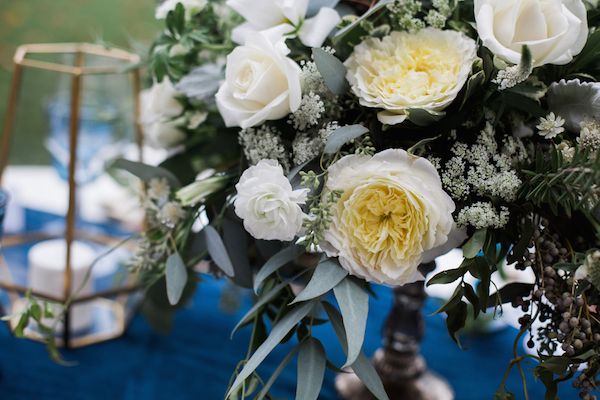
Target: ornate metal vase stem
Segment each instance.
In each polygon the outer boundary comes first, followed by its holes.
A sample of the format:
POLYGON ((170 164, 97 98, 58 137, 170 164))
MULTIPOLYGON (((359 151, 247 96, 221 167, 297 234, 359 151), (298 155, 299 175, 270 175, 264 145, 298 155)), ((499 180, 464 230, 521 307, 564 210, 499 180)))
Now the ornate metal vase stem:
MULTIPOLYGON (((440 377, 428 370, 424 359, 420 354, 420 344, 424 331, 424 323, 422 310, 426 297, 424 289, 424 282, 418 282, 394 289, 394 300, 392 309, 383 328, 383 346, 374 355, 373 362, 380 375, 391 400, 451 400, 455 398, 453 392, 448 384, 440 377)), ((349 400, 369 400, 374 398, 354 374, 340 374, 336 380, 336 387, 342 398, 349 400)), ((422 272, 426 273, 433 269, 433 263, 421 267, 422 272)))

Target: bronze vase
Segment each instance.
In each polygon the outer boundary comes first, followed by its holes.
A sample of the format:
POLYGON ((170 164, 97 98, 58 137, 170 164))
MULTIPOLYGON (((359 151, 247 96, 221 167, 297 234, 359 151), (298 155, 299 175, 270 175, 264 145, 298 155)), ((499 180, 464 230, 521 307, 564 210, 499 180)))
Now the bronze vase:
MULTIPOLYGON (((427 369, 426 362, 420 354, 420 345, 424 332, 424 320, 422 310, 426 297, 424 286, 424 282, 418 282, 393 289, 393 306, 383 328, 383 346, 377 350, 373 358, 373 363, 382 380, 390 400, 454 400, 454 394, 448 383, 442 378, 427 369)), ((375 399, 365 387, 355 374, 349 373, 337 375, 336 388, 343 399, 350 400, 367 400, 375 399)), ((434 269, 434 263, 421 266, 421 271, 425 274, 434 269)))

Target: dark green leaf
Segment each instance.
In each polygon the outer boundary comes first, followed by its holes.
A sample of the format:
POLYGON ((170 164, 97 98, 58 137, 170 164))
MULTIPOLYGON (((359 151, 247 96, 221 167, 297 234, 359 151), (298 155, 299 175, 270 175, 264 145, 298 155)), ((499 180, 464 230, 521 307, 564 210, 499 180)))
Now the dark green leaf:
POLYGON ((490 266, 486 263, 484 258, 480 257, 477 260, 476 268, 477 268, 480 281, 477 287, 477 292, 479 299, 480 303, 481 311, 485 312, 487 310, 488 306, 489 291, 490 285, 491 273, 490 266))
POLYGON ((480 306, 479 299, 475 291, 471 285, 465 282, 464 287, 464 295, 471 304, 473 309, 473 318, 476 319, 480 313, 480 306))
POLYGON ((369 129, 361 125, 349 125, 337 129, 330 134, 327 140, 324 150, 325 154, 334 154, 340 150, 345 144, 355 139, 360 137, 369 132, 369 129))
POLYGON ((335 296, 340 308, 346 333, 348 348, 347 359, 345 366, 352 365, 360 353, 362 348, 365 333, 368 314, 369 298, 367 292, 363 289, 349 277, 345 277, 334 289, 335 296))
POLYGON ((232 277, 234 276, 234 268, 231 261, 225 246, 220 236, 214 227, 207 225, 203 230, 205 235, 208 253, 213 261, 227 276, 232 277))
POLYGON ((325 350, 319 340, 310 337, 301 344, 298 358, 298 374, 296 396, 296 400, 317 400, 322 386, 326 364, 325 350))
POLYGON ((464 295, 464 289, 462 285, 458 285, 449 300, 437 310, 433 313, 435 314, 433 315, 448 311, 455 307, 462 299, 464 295))
POLYGON ((269 354, 288 334, 314 307, 314 303, 308 302, 299 305, 293 309, 274 326, 269 336, 258 349, 257 349, 246 363, 243 368, 237 376, 226 397, 232 394, 256 369, 269 354))
MULTIPOLYGON (((533 288, 533 284, 520 283, 517 282, 506 285, 499 290, 499 294, 503 305, 504 304, 511 303, 513 300, 524 297, 530 294, 533 288)), ((496 295, 492 295, 493 298, 496 295)))
POLYGON ((247 252, 248 244, 248 238, 247 233, 240 220, 234 220, 228 217, 222 219, 223 236, 223 240, 234 269, 234 273, 233 282, 238 286, 249 289, 253 287, 253 271, 249 261, 247 252))
POLYGON ((320 296, 328 292, 340 283, 348 274, 335 260, 327 259, 318 264, 311 279, 305 288, 298 295, 294 300, 292 304, 297 302, 306 301, 320 296))
POLYGON ((476 90, 480 88, 485 81, 485 72, 482 70, 471 76, 467 82, 463 99, 460 108, 462 109, 471 96, 475 94, 476 90))
POLYGON ((451 283, 457 280, 463 276, 467 271, 466 267, 463 266, 458 268, 449 270, 443 271, 437 274, 433 277, 427 282, 426 286, 430 286, 436 284, 446 284, 451 283))
POLYGON ((313 58, 316 64, 318 70, 325 82, 325 83, 331 92, 336 95, 343 95, 348 89, 348 84, 346 80, 346 68, 342 62, 338 58, 331 54, 320 48, 313 48, 312 50, 313 58))
POLYGON ((170 255, 166 263, 166 285, 168 298, 171 305, 175 305, 179 303, 182 294, 187 282, 188 276, 186 267, 179 253, 175 253, 170 255))
POLYGON ((451 337, 454 341, 460 345, 458 337, 458 332, 465 326, 467 315, 468 309, 466 303, 459 301, 458 305, 448 311, 447 320, 446 320, 448 331, 451 337))
POLYGON ((516 245, 512 248, 507 260, 508 263, 511 264, 521 260, 526 250, 530 246, 531 239, 535 230, 535 227, 533 223, 526 225, 516 245))
POLYGON ((412 109, 407 110, 407 118, 416 125, 423 127, 425 127, 439 121, 445 117, 445 112, 436 112, 434 111, 415 108, 410 108, 412 109))

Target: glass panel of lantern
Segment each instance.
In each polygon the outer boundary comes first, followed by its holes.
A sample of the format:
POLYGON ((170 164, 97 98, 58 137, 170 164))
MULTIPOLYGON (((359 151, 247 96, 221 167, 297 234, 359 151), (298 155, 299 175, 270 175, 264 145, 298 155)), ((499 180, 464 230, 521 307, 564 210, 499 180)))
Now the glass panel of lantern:
POLYGON ((59 346, 78 347, 121 336, 140 297, 134 277, 127 273, 127 261, 130 255, 127 238, 132 236, 142 218, 124 221, 123 216, 141 215, 132 211, 136 206, 135 194, 126 193, 107 175, 106 166, 115 158, 142 158, 142 138, 138 123, 139 59, 136 55, 117 49, 109 49, 95 44, 62 44, 24 45, 17 49, 0 150, 0 174, 2 186, 10 195, 6 217, 0 264, 0 300, 4 314, 15 315, 8 324, 30 339, 44 340, 47 335, 54 335, 59 346), (23 312, 31 309, 32 299, 47 309, 37 323, 32 317, 26 326, 18 326, 23 312))

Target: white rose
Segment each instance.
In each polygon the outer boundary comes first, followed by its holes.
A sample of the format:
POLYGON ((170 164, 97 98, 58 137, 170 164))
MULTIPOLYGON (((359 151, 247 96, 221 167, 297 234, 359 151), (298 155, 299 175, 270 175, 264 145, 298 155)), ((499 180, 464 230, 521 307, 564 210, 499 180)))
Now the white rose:
POLYGON ((334 9, 327 7, 321 7, 317 15, 305 20, 308 8, 308 0, 228 0, 227 4, 246 19, 245 23, 234 29, 233 34, 233 41, 244 44, 247 33, 253 31, 269 31, 274 32, 278 35, 298 36, 304 45, 310 47, 320 47, 334 28, 341 20, 340 16, 334 9))
POLYGON ((191 19, 195 15, 202 11, 206 6, 208 4, 208 0, 164 0, 156 9, 155 18, 159 20, 164 19, 167 17, 169 11, 171 11, 175 9, 178 3, 182 4, 185 10, 186 19, 191 19))
MULTIPOLYGON (((342 266, 352 274, 370 281, 387 284, 401 285, 423 279, 418 267, 423 262, 427 262, 448 251, 450 246, 446 246, 455 225, 452 215, 455 209, 453 201, 443 189, 437 170, 427 159, 409 155, 405 150, 389 149, 372 156, 351 155, 344 157, 329 168, 326 190, 340 190, 344 193, 332 209, 333 220, 329 229, 325 232, 322 247, 329 257, 338 257, 342 266)), ((458 234, 459 240, 465 235, 458 234)))
POLYGON ((535 66, 550 64, 564 65, 572 61, 573 57, 581 52, 587 40, 588 32, 587 12, 583 0, 474 0, 474 7, 478 33, 484 45, 496 55, 509 62, 517 64, 521 61, 522 45, 527 45, 531 51, 535 66))
POLYGON ((469 77, 473 63, 476 58, 476 43, 460 32, 427 28, 415 33, 395 31, 383 39, 369 38, 356 46, 353 53, 345 63, 348 69, 346 76, 362 106, 385 109, 377 115, 381 123, 392 125, 402 123, 407 117, 408 111, 413 108, 436 112, 442 111, 453 102, 469 77))
POLYGON ((144 125, 144 132, 146 140, 150 146, 160 149, 170 149, 181 143, 186 137, 185 133, 179 128, 179 120, 172 120, 170 121, 159 121, 144 125))
POLYGON ((165 77, 162 82, 154 84, 151 88, 144 91, 140 94, 141 108, 140 120, 146 137, 150 145, 160 148, 169 148, 179 143, 185 138, 185 134, 178 128, 179 122, 173 120, 181 115, 184 109, 180 102, 176 99, 180 94, 174 87, 169 78, 165 77))
POLYGON ((305 215, 300 207, 306 200, 308 190, 304 189, 294 191, 290 183, 284 174, 281 166, 275 160, 261 160, 258 164, 247 169, 242 175, 239 182, 236 186, 237 196, 234 204, 236 213, 244 222, 245 229, 254 237, 258 239, 269 240, 292 241, 301 230, 305 215))
POLYGON ((268 120, 275 120, 280 119, 299 108, 301 100, 300 68, 294 61, 287 57, 289 50, 281 39, 275 43, 271 42, 265 35, 253 32, 249 34, 246 45, 237 47, 227 58, 226 73, 225 81, 221 86, 216 96, 217 106, 227 126, 238 126, 244 129, 258 125, 268 120))

